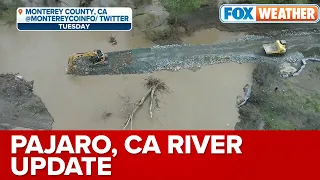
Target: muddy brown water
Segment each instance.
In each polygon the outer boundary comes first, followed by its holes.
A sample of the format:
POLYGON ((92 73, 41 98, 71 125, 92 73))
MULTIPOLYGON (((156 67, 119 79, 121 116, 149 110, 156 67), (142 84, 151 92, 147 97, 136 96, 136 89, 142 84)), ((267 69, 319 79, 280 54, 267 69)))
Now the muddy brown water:
MULTIPOLYGON (((82 52, 99 48, 104 51, 112 51, 146 47, 151 47, 152 43, 144 39, 141 33, 120 33, 92 32, 19 32, 11 28, 0 28, 0 52, 1 56, 0 65, 0 72, 18 72, 28 80, 35 80, 35 93, 40 96, 55 120, 53 129, 120 129, 125 120, 126 115, 120 112, 124 110, 124 101, 119 96, 129 96, 133 102, 139 100, 146 91, 142 84, 147 74, 141 75, 100 76, 78 77, 64 75, 68 56, 75 52, 82 52), (113 46, 108 43, 109 34, 117 35, 118 45, 113 46), (111 117, 105 118, 101 116, 106 112, 112 113, 111 117)), ((242 94, 242 89, 244 85, 251 82, 252 65, 246 64, 222 64, 203 68, 198 71, 183 70, 179 72, 171 72, 163 71, 152 74, 166 81, 172 92, 161 96, 160 109, 155 110, 155 116, 158 120, 150 120, 147 105, 139 111, 133 124, 134 129, 232 129, 238 120, 237 109, 235 105, 237 96, 242 94)), ((190 44, 200 44, 232 39, 243 35, 221 32, 212 28, 195 33, 192 37, 185 38, 184 42, 190 44)))

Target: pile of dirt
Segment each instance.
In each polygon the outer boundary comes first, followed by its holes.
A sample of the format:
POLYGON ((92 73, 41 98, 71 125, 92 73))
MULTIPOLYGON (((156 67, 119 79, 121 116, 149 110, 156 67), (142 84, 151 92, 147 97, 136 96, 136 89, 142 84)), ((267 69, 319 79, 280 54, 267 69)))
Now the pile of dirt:
POLYGON ((33 94, 33 81, 26 81, 20 76, 12 74, 0 74, 0 129, 28 128, 31 129, 52 129, 53 118, 48 111, 44 104, 39 97, 33 94))

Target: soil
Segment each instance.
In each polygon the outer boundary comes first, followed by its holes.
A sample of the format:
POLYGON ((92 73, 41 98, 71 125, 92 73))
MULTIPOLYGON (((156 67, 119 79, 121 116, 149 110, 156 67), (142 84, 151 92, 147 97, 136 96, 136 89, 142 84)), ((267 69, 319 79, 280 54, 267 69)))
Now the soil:
POLYGON ((39 97, 33 94, 33 81, 27 81, 23 79, 19 76, 12 74, 0 74, 0 129, 52 129, 53 118, 48 111, 44 104, 39 97))

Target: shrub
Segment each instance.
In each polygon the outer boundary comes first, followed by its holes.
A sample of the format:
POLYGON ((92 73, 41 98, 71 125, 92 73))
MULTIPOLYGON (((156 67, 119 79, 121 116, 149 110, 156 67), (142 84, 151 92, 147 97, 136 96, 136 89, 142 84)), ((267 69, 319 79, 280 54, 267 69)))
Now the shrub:
POLYGON ((200 8, 202 3, 202 0, 161 0, 161 1, 164 6, 168 11, 171 15, 175 17, 175 24, 176 24, 178 20, 178 16, 184 13, 186 13, 192 11, 192 10, 200 8))

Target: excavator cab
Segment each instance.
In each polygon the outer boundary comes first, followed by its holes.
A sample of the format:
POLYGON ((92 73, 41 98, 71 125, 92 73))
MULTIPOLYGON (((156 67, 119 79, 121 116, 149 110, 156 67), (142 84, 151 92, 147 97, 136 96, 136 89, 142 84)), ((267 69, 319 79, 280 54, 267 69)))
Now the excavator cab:
POLYGON ((275 43, 267 44, 263 44, 263 46, 264 50, 267 55, 281 55, 286 53, 286 44, 287 44, 285 40, 276 40, 275 43))
POLYGON ((100 50, 94 50, 95 56, 91 56, 90 61, 94 64, 92 65, 103 63, 105 62, 106 58, 105 54, 101 52, 103 51, 100 50))
POLYGON ((100 51, 102 50, 96 50, 97 55, 99 59, 103 59, 104 58, 104 54, 100 51))

